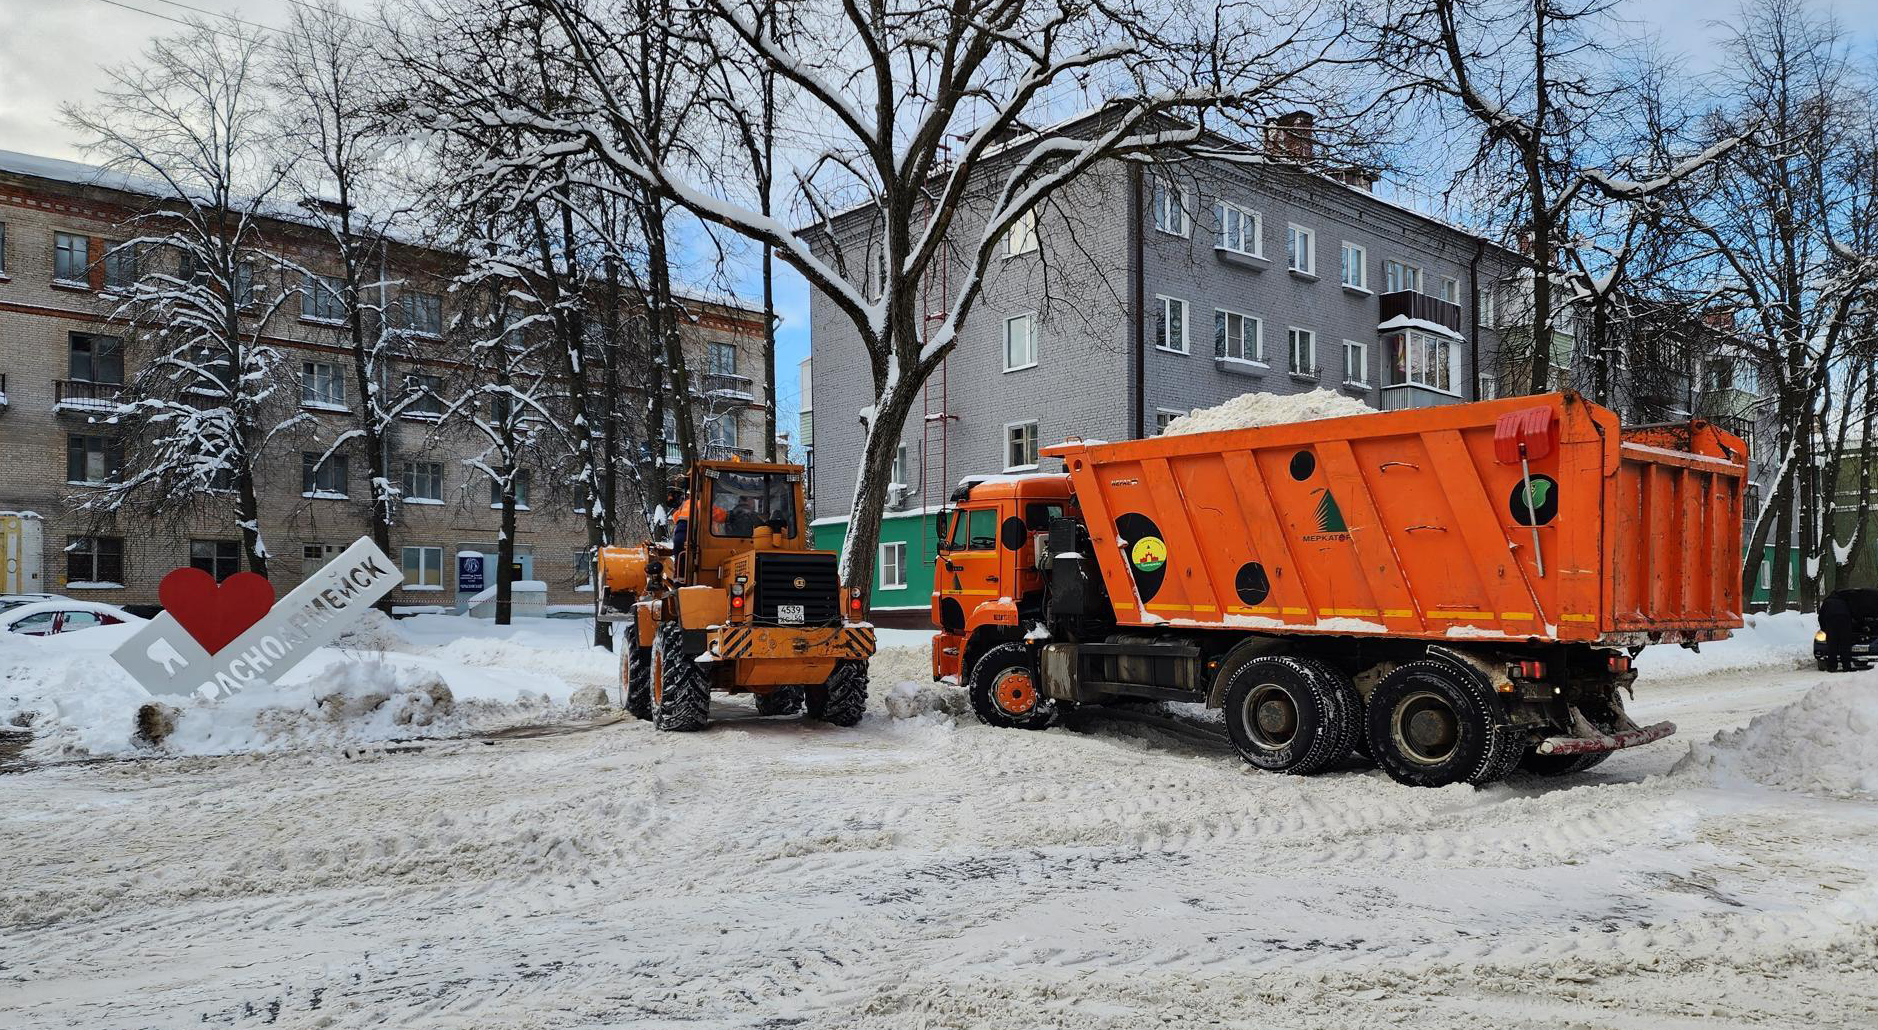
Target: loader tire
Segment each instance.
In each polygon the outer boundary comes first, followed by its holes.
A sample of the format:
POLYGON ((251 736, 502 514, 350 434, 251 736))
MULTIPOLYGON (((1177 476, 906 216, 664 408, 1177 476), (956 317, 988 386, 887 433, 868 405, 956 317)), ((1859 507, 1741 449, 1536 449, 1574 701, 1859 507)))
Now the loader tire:
POLYGON ((656 658, 660 680, 659 695, 653 714, 654 728, 661 731, 686 732, 702 730, 709 725, 710 680, 693 658, 683 653, 683 630, 678 622, 661 623, 659 634, 655 642, 656 658))
POLYGON ((639 644, 636 624, 631 622, 613 624, 618 628, 616 637, 621 669, 622 707, 635 718, 642 721, 651 721, 653 715, 651 695, 652 664, 650 650, 639 644))
POLYGON ((768 693, 755 695, 756 714, 764 716, 793 715, 803 710, 805 698, 804 688, 800 686, 775 687, 768 693))
POLYGON ((1398 666, 1377 685, 1368 702, 1367 727, 1369 747, 1376 763, 1397 782, 1413 786, 1438 787, 1460 782, 1484 786, 1508 774, 1528 748, 1525 734, 1520 728, 1501 722, 1492 690, 1475 671, 1445 660, 1422 659, 1398 666))
POLYGON ((1347 757, 1352 741, 1350 726, 1362 710, 1354 688, 1337 671, 1317 660, 1284 655, 1263 655, 1230 671, 1223 708, 1228 737, 1246 762, 1263 770, 1307 776, 1347 757))
POLYGON ((1610 757, 1611 751, 1564 755, 1543 755, 1528 749, 1519 760, 1518 770, 1540 776, 1561 776, 1586 771, 1600 764, 1610 757))
POLYGON ((806 709, 809 718, 848 728, 857 724, 865 713, 867 696, 867 664, 862 661, 845 660, 837 662, 835 669, 823 684, 808 687, 806 691, 806 709))
POLYGON ((1034 730, 1044 730, 1054 721, 1058 708, 1056 701, 1042 696, 1028 647, 1020 643, 1004 643, 991 648, 978 658, 970 670, 967 687, 973 709, 980 721, 995 727, 1034 730))

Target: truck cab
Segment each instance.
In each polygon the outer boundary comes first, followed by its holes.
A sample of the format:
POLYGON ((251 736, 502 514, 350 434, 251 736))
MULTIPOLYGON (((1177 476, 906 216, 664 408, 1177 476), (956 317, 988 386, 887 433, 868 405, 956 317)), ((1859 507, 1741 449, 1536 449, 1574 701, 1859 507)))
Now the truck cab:
POLYGON ((1041 618, 1048 561, 1046 550, 1051 523, 1074 508, 1067 474, 1042 474, 965 479, 951 496, 951 504, 935 516, 938 544, 931 618, 940 631, 934 638, 932 660, 934 679, 957 678, 993 645, 1022 639, 1023 625, 1041 618))

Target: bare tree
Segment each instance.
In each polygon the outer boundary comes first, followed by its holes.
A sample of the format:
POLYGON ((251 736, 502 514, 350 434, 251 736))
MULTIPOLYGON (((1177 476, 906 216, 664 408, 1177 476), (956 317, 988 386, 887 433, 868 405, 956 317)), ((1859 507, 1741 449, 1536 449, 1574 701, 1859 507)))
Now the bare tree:
POLYGON ((120 480, 74 498, 76 507, 99 514, 129 509, 169 519, 219 512, 239 532, 249 570, 267 576, 269 551, 262 533, 259 487, 268 442, 301 422, 298 413, 282 420, 270 409, 295 405, 297 397, 281 395, 280 352, 265 340, 269 322, 290 293, 264 281, 281 264, 267 252, 260 219, 271 211, 285 171, 272 157, 275 150, 259 68, 266 38, 234 20, 216 22, 192 21, 185 32, 153 42, 138 65, 105 70, 108 82, 95 105, 65 108, 69 122, 89 137, 88 147, 109 167, 147 179, 154 203, 129 222, 135 235, 107 257, 130 267, 119 287, 138 369, 123 405, 107 420, 118 428, 126 463, 120 480))

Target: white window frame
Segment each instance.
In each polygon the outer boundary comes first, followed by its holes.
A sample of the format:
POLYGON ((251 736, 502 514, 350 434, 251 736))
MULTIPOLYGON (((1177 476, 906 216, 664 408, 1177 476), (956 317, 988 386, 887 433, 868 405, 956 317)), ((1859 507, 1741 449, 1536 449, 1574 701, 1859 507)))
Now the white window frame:
POLYGON ((906 460, 908 456, 908 450, 905 443, 900 443, 897 447, 890 472, 890 484, 903 486, 907 484, 906 473, 906 460))
POLYGON ((1344 240, 1341 245, 1340 268, 1342 285, 1349 289, 1370 292, 1367 283, 1367 251, 1365 246, 1344 240), (1352 268, 1356 274, 1352 279, 1352 268))
POLYGON ((1267 368, 1263 355, 1262 336, 1262 318, 1229 309, 1216 309, 1215 329, 1216 349, 1216 359, 1267 368), (1240 342, 1240 354, 1232 354, 1230 328, 1232 318, 1239 318, 1241 327, 1240 342))
POLYGON ((1216 240, 1215 249, 1262 259, 1262 215, 1259 211, 1221 199, 1215 203, 1216 229, 1216 240), (1228 231, 1228 222, 1238 222, 1236 238, 1237 246, 1233 246, 1233 237, 1228 231))
POLYGON ((1440 299, 1456 305, 1460 305, 1460 282, 1457 277, 1441 276, 1440 281, 1441 290, 1440 299))
POLYGON ((1191 350, 1190 327, 1190 305, 1182 298, 1165 295, 1156 295, 1158 314, 1155 330, 1156 338, 1154 342, 1155 349, 1169 353, 1190 354, 1191 350), (1181 345, 1178 349, 1170 345, 1171 307, 1174 303, 1180 305, 1180 335, 1181 345))
POLYGON ((1165 431, 1167 424, 1175 419, 1187 416, 1190 412, 1176 409, 1156 408, 1156 435, 1161 435, 1165 431))
POLYGON ((1004 472, 1036 470, 1040 461, 1038 423, 1034 418, 1005 424, 1003 428, 1002 441, 1002 455, 1006 463, 1004 472), (1013 439, 1012 432, 1029 426, 1030 432, 1028 451, 1032 460, 1027 463, 1011 463, 1013 439))
POLYGON ((885 590, 905 589, 907 585, 906 572, 906 560, 907 544, 902 541, 890 541, 879 544, 879 558, 880 580, 878 589, 885 590), (892 574, 891 580, 889 576, 890 570, 892 574))
POLYGON ((1369 368, 1368 357, 1368 347, 1365 342, 1345 338, 1343 342, 1343 381, 1348 384, 1368 387, 1370 384, 1367 378, 1369 368), (1353 347, 1358 354, 1358 375, 1353 379, 1350 374, 1350 355, 1353 347))
POLYGON ((1153 189, 1152 200, 1154 228, 1158 231, 1183 238, 1189 237, 1190 228, 1185 191, 1175 183, 1165 178, 1157 177, 1153 189))
POLYGON ((1481 327, 1489 329, 1497 329, 1496 320, 1497 313, 1494 294, 1491 286, 1478 291, 1478 298, 1476 302, 1476 319, 1481 327))
POLYGON ((1314 331, 1300 327, 1287 326, 1287 371, 1292 375, 1316 377, 1318 372, 1315 356, 1316 335, 1314 331), (1307 343, 1308 369, 1299 369, 1297 359, 1297 342, 1301 336, 1307 343))
POLYGON ((443 591, 441 566, 443 550, 442 546, 418 545, 407 545, 400 549, 400 570, 407 577, 399 588, 407 592, 439 592, 443 591), (414 583, 408 578, 410 574, 409 557, 413 551, 418 552, 418 580, 414 583), (427 573, 436 579, 435 583, 423 582, 427 573))
POLYGON ((403 463, 400 479, 403 490, 402 500, 408 504, 420 504, 439 505, 443 503, 443 463, 439 461, 411 460, 403 463), (420 493, 413 484, 426 480, 431 481, 435 489, 427 493, 420 493), (434 472, 434 475, 418 475, 418 467, 426 467, 426 472, 434 472))
MULTIPOLYGON (((1399 335, 1404 336, 1407 349, 1403 382, 1388 382, 1391 387, 1413 387, 1450 396, 1461 396, 1455 385, 1458 380, 1458 342, 1448 337, 1413 329, 1404 329, 1391 334, 1389 338, 1399 335), (1425 347, 1417 345, 1418 341, 1430 341, 1435 343, 1438 350, 1445 348, 1449 387, 1440 387, 1438 373, 1431 372, 1427 365, 1425 347), (1427 379, 1417 378, 1418 373, 1427 379)), ((1395 365, 1392 352, 1386 358, 1387 378, 1393 378, 1395 365)))
POLYGON ((344 278, 340 276, 330 276, 307 272, 303 280, 300 318, 304 321, 330 325, 345 324, 346 314, 344 293, 346 286, 344 278), (323 296, 333 304, 333 313, 324 313, 323 296))
POLYGON ((1418 266, 1399 259, 1385 259, 1383 267, 1385 275, 1384 293, 1402 292, 1421 292, 1423 277, 1422 269, 1418 266), (1389 273, 1392 266, 1403 271, 1405 280, 1413 280, 1397 287, 1391 287, 1389 273))
POLYGON ((1004 257, 1009 258, 1040 251, 1040 239, 1038 235, 1037 213, 1034 207, 1020 214, 1012 223, 1004 236, 1004 257))
POLYGON ((1764 556, 1758 567, 1757 578, 1757 590, 1771 590, 1771 560, 1764 556))
POLYGON ((1288 266, 1291 271, 1304 275, 1315 276, 1315 230, 1295 223, 1288 223, 1287 234, 1287 254, 1288 266), (1303 263, 1299 265, 1300 251, 1302 255, 1303 263), (1303 242, 1301 249, 1299 245, 1300 238, 1303 242))
MULTIPOLYGON (((515 511, 531 511, 528 501, 532 483, 532 471, 526 468, 516 468, 513 475, 516 488, 515 511)), ((499 481, 491 476, 485 479, 489 484, 492 500, 488 507, 493 510, 498 510, 502 507, 501 500, 501 490, 499 481)))
POLYGON ((52 281, 61 285, 78 286, 89 289, 90 285, 89 274, 90 264, 89 237, 83 234, 54 231, 54 264, 52 281), (76 259, 78 265, 79 276, 59 275, 59 267, 61 250, 67 255, 66 262, 68 266, 76 259), (61 241, 75 241, 75 243, 65 243, 61 241))
POLYGON ((1008 373, 1036 367, 1038 362, 1037 313, 1033 311, 1007 317, 1003 322, 1003 371, 1008 373), (1028 326, 1028 361, 1024 363, 1012 364, 1012 332, 1013 324, 1023 320, 1028 326))
POLYGON ((307 360, 302 362, 301 406, 323 410, 340 411, 349 410, 346 392, 346 381, 343 369, 335 362, 307 360), (318 370, 325 370, 324 375, 318 370))

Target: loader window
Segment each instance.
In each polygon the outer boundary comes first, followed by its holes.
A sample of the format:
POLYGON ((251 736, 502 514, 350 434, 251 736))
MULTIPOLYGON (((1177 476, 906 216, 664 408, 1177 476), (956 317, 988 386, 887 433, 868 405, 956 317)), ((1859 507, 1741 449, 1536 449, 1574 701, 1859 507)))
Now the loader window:
POLYGON ((793 538, 797 534, 794 486, 785 473, 734 472, 725 470, 714 479, 711 491, 711 534, 720 537, 752 537, 758 527, 768 525, 783 537, 793 538))

